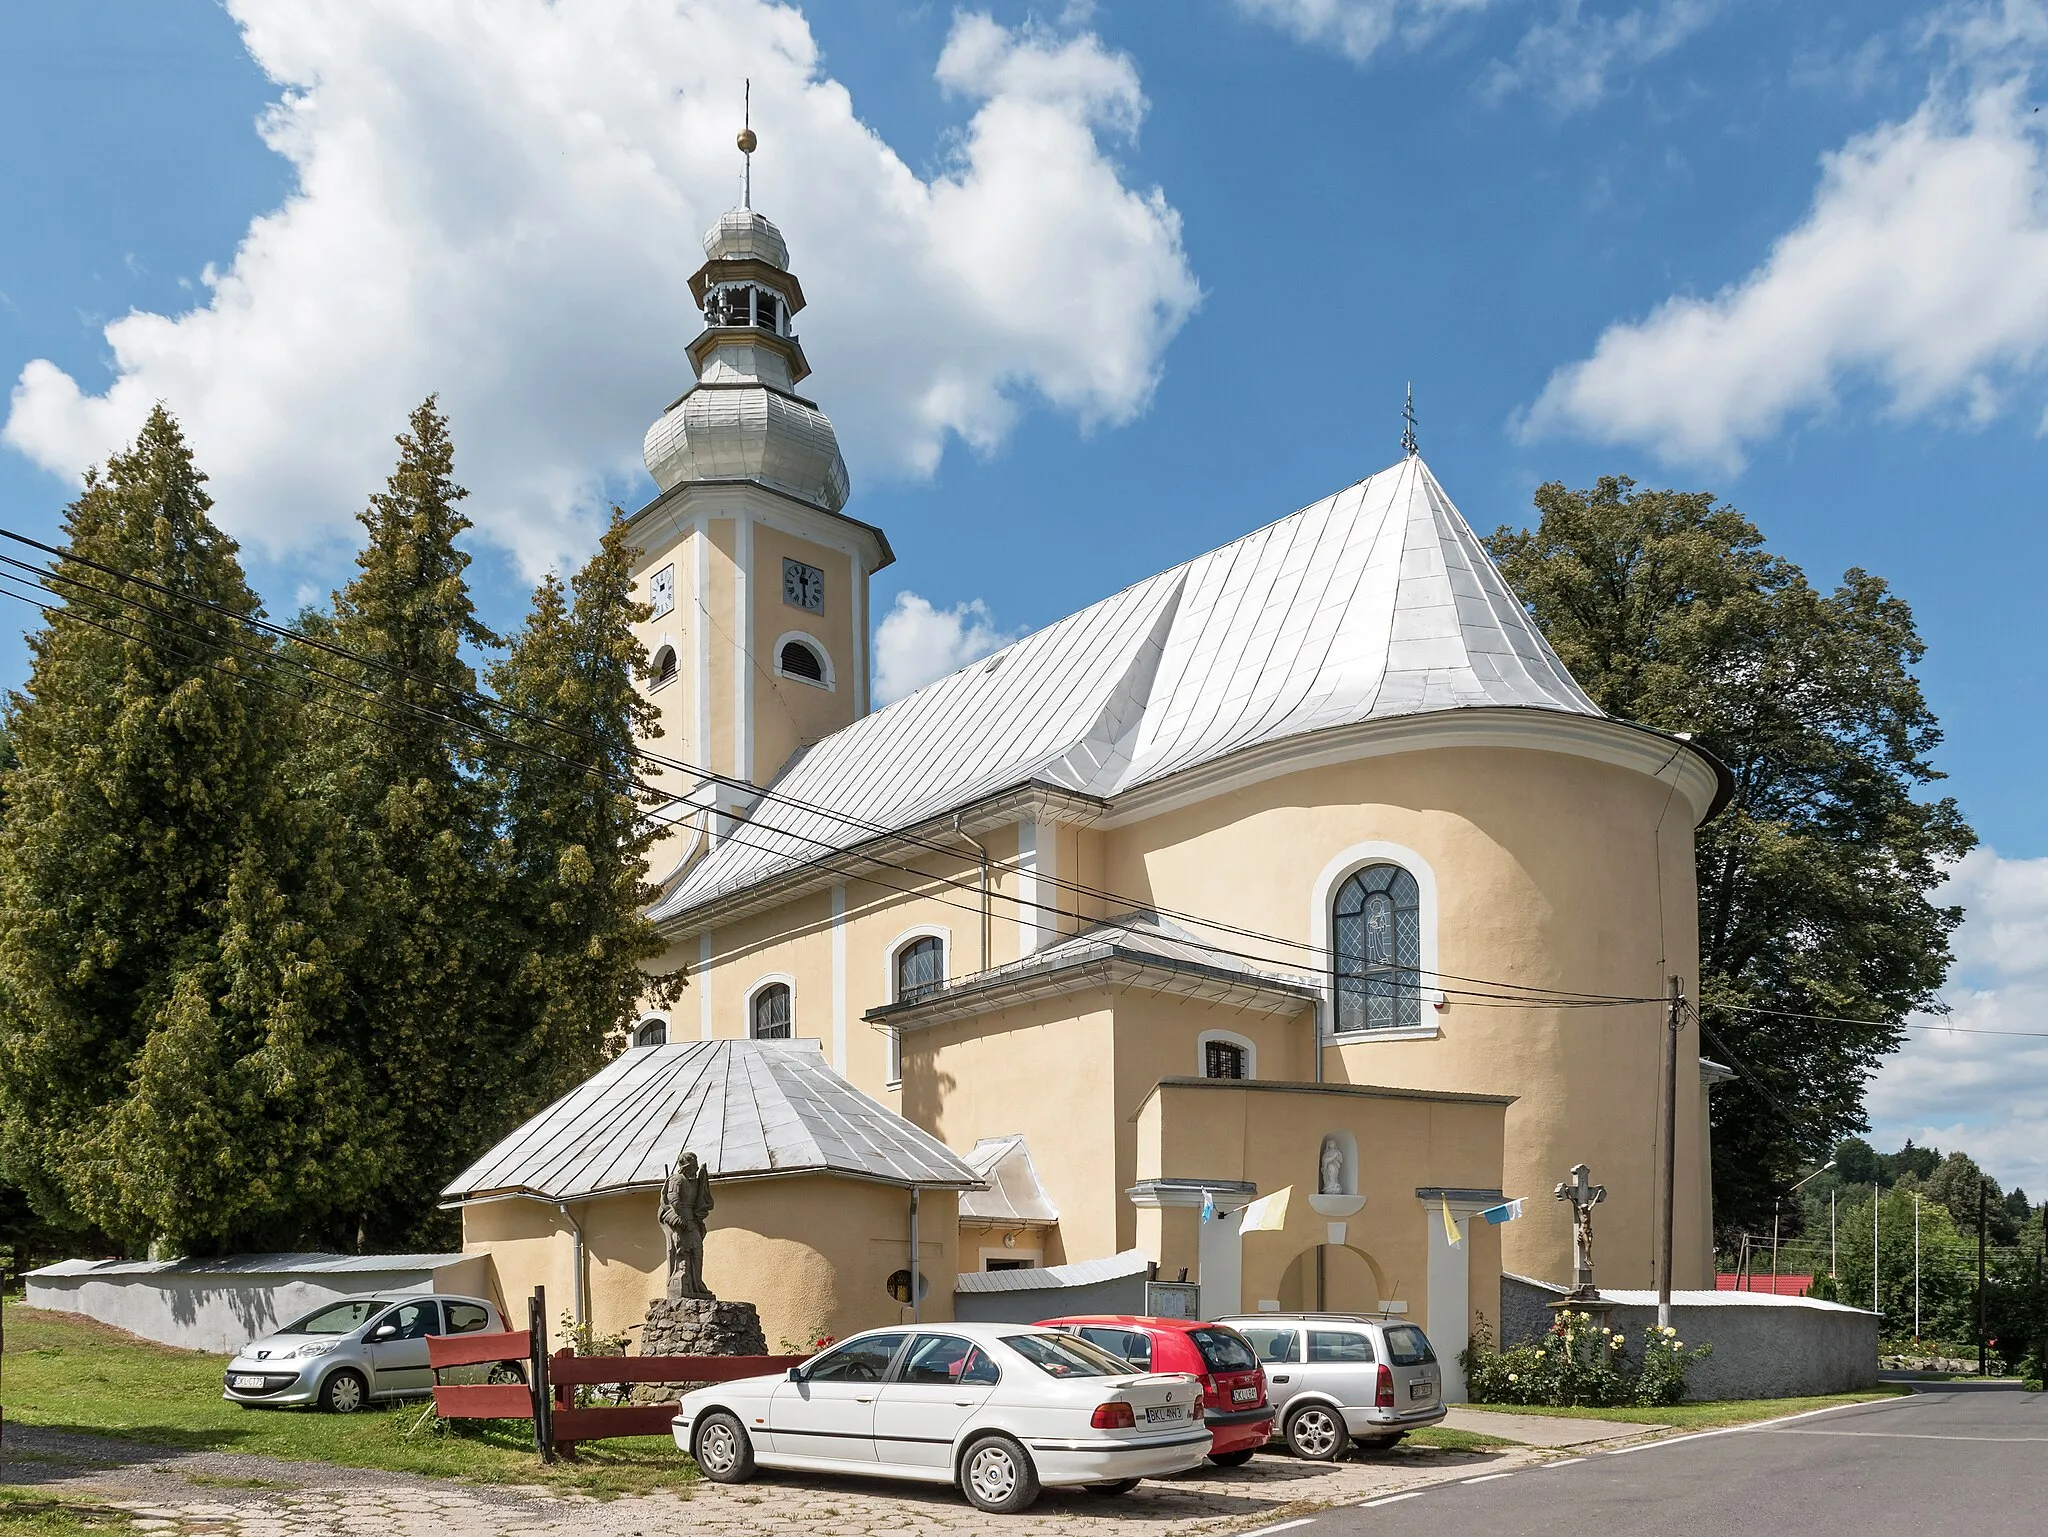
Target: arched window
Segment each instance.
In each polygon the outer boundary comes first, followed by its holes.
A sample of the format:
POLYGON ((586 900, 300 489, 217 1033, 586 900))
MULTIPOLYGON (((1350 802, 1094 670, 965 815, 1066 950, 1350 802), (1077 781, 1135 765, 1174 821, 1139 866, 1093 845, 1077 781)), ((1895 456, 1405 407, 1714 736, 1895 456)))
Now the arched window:
POLYGON ((658 688, 674 680, 677 675, 678 662, 675 647, 665 644, 654 655, 650 667, 652 685, 658 688))
POLYGON ((793 640, 786 643, 781 649, 779 657, 780 668, 785 674, 814 682, 824 682, 825 670, 822 660, 816 652, 802 641, 793 640))
POLYGON ((1339 1032, 1413 1027, 1421 1025, 1419 970, 1421 958, 1420 896, 1416 880, 1407 870, 1392 864, 1372 864, 1355 873, 1341 886, 1334 903, 1332 943, 1333 987, 1336 1000, 1336 1028, 1339 1032))
POLYGON ((1244 1047, 1222 1040, 1210 1039, 1203 1042, 1203 1072, 1205 1077, 1213 1079, 1242 1079, 1247 1077, 1247 1053, 1244 1047))
POLYGON ((925 936, 912 941, 897 952, 895 963, 895 998, 898 1003, 913 1002, 937 990, 944 982, 944 942, 936 936, 925 936))
POLYGON ((750 1035, 756 1039, 789 1039, 792 1033, 792 992, 788 984, 774 983, 761 988, 753 994, 751 1004, 750 1035))
POLYGON ((639 1022, 632 1033, 631 1042, 634 1047, 659 1046, 667 1043, 668 1021, 660 1016, 650 1016, 639 1022))

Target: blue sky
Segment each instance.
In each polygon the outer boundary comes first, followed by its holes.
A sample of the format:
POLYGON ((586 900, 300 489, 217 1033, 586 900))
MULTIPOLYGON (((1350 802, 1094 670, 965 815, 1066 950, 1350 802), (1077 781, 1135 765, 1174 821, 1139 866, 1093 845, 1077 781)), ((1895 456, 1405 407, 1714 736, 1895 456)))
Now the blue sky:
MULTIPOLYGON (((488 618, 512 627, 530 574, 587 542, 591 507, 651 490, 634 468, 643 428, 687 382, 689 233, 732 196, 735 76, 756 76, 757 204, 784 226, 812 304, 799 325, 855 474, 853 513, 887 527, 901 559, 877 580, 876 613, 907 595, 897 661, 913 672, 1042 622, 1336 489, 1396 457, 1402 386, 1413 379, 1424 454, 1475 526, 1523 520, 1535 484, 1611 473, 1723 494, 1821 582, 1856 564, 1888 578, 1920 617, 1949 786, 1994 851, 1958 878, 1974 914, 1953 999, 1962 1019, 2023 1029, 2048 996, 2048 818, 2035 791, 2048 688, 2015 588, 2038 558, 2048 351, 2048 224, 2032 63, 2048 42, 2039 0, 1968 6, 1744 0, 1234 0, 954 9, 853 0, 783 12, 758 4, 506 0, 486 25, 452 5, 372 1, 328 14, 298 0, 77 0, 63 7, 0 0, 0 369, 18 384, 0 454, 0 522, 47 536, 85 463, 155 394, 185 418, 271 608, 286 612, 346 578, 350 512, 376 484, 409 401, 444 389, 478 526, 476 573, 488 618)), ((1962 1139, 2041 1193, 2048 1141, 2043 1042, 1948 1039, 1917 1044, 1874 1095, 1879 1138, 1962 1139)), ((25 664, 15 614, 0 631, 0 681, 18 684, 25 664)))

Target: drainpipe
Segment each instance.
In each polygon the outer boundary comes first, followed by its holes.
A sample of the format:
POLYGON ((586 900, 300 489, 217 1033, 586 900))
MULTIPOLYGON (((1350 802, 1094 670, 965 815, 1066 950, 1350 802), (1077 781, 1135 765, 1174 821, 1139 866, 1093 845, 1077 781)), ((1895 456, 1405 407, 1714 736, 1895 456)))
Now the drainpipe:
POLYGON ((974 847, 979 855, 981 895, 981 970, 985 972, 990 969, 991 934, 991 907, 990 858, 987 846, 964 832, 961 813, 956 812, 952 818, 955 834, 974 847))
POLYGON ((909 1288, 911 1293, 912 1323, 920 1322, 919 1268, 919 1188, 912 1184, 909 1195, 909 1245, 910 1249, 909 1288))
POLYGON ((583 1229, 566 1202, 557 1202, 558 1209, 572 1230, 573 1301, 574 1319, 578 1328, 588 1327, 588 1316, 585 1273, 587 1256, 583 1229))

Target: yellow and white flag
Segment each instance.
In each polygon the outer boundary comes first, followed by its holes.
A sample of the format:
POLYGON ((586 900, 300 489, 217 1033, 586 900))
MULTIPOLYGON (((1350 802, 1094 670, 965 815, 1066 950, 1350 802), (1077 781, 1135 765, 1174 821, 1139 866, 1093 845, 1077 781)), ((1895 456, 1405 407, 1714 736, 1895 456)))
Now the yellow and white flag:
POLYGON ((1440 1196, 1443 1222, 1448 1243, 1457 1247, 1461 1241, 1460 1233, 1449 1207, 1447 1197, 1440 1196))
POLYGON ((1239 1233, 1263 1231, 1281 1231, 1285 1227, 1291 1190, 1289 1186, 1257 1199, 1243 1208, 1239 1233))

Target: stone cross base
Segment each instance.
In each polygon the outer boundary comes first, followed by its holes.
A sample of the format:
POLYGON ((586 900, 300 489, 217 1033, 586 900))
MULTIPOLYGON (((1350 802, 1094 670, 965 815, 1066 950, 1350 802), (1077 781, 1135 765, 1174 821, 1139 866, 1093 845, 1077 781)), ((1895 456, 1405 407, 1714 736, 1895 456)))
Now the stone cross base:
POLYGON ((649 1304, 639 1344, 639 1353, 646 1356, 681 1355, 767 1355, 768 1351, 757 1308, 752 1303, 702 1299, 656 1300, 649 1304))

